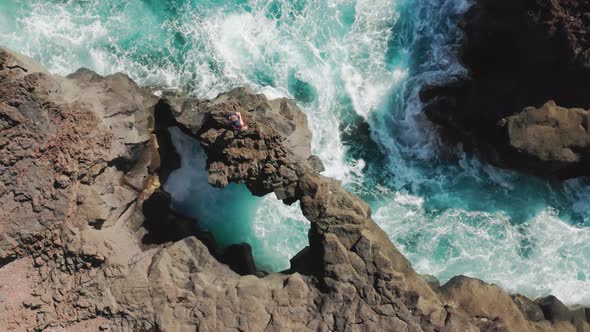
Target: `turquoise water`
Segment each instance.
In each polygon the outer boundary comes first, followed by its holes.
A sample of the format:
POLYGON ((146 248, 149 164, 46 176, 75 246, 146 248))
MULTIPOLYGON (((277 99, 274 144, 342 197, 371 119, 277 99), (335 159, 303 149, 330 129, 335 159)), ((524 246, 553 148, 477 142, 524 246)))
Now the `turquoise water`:
MULTIPOLYGON (((60 0, 5 0, 0 2, 0 43, 32 56, 56 73, 66 74, 83 65, 104 74, 123 70, 142 84, 175 87, 197 97, 212 97, 232 87, 248 85, 270 97, 294 97, 309 117, 314 136, 312 149, 326 163, 326 175, 340 179, 351 190, 371 203, 375 219, 421 273, 431 273, 445 281, 455 274, 471 275, 532 296, 554 294, 569 303, 590 303, 590 194, 588 178, 556 184, 488 166, 460 153, 460 147, 445 147, 421 113, 417 93, 424 83, 443 82, 464 72, 452 52, 460 36, 455 24, 469 2, 464 0, 272 0, 191 0, 175 1, 105 0, 70 1, 60 0)), ((174 194, 176 207, 197 217, 222 243, 251 242, 258 265, 275 271, 288 267, 288 259, 307 244, 308 224, 295 206, 286 207, 272 197, 252 198, 244 188, 234 185, 222 190, 206 187, 203 155, 198 146, 177 132, 174 139, 184 158, 182 168, 172 175, 165 188, 174 194)))

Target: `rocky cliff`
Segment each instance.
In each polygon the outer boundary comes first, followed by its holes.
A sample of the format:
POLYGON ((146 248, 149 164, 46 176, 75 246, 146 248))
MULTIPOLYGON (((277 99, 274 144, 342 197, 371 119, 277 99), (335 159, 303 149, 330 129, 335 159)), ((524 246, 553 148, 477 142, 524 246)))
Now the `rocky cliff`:
MULTIPOLYGON (((468 77, 458 78, 446 85, 426 87, 422 90, 421 97, 427 104, 425 111, 430 120, 439 126, 443 135, 454 142, 461 142, 465 148, 500 166, 513 168, 547 177, 566 178, 590 174, 590 147, 587 142, 590 136, 585 120, 581 122, 579 116, 586 118, 588 112, 581 110, 590 108, 590 94, 586 91, 590 81, 590 34, 587 28, 590 21, 590 2, 586 0, 478 0, 466 13, 462 23, 464 37, 460 50, 459 58, 470 73, 468 77), (513 116, 534 117, 537 128, 530 131, 531 135, 519 135, 519 144, 514 141, 514 128, 504 124, 516 123, 508 118, 513 116), (546 103, 551 101, 563 107, 548 113, 546 103), (560 147, 552 147, 550 154, 544 145, 555 140, 560 147), (547 130, 541 130, 538 126, 541 122, 547 130), (529 107, 542 108, 536 112, 529 107), (566 111, 569 107, 577 110, 566 111), (519 115, 526 108, 525 114, 519 115)), ((520 121, 518 125, 523 126, 527 121, 520 121)))
MULTIPOLYGON (((520 295, 511 297, 496 286, 466 277, 456 277, 441 287, 417 274, 372 219, 368 204, 343 189, 337 181, 319 175, 322 163, 311 154, 306 118, 291 100, 283 99, 271 101, 246 89, 237 89, 211 100, 156 97, 121 73, 104 77, 83 69, 65 78, 49 74, 28 58, 4 49, 0 50, 0 238, 0 323, 7 331, 65 329, 73 331, 475 331, 590 331, 588 308, 569 309, 552 296, 534 301, 520 295), (291 260, 291 269, 282 273, 255 273, 246 247, 218 248, 211 236, 198 230, 198 223, 169 209, 169 196, 159 187, 180 163, 167 129, 176 126, 200 142, 208 156, 209 183, 220 188, 232 182, 245 184, 255 195, 273 194, 288 205, 299 200, 302 212, 310 220, 309 246, 291 260), (230 112, 241 111, 251 127, 245 131, 233 130, 226 119, 230 112)), ((519 119, 514 119, 512 127, 518 128, 519 119)))

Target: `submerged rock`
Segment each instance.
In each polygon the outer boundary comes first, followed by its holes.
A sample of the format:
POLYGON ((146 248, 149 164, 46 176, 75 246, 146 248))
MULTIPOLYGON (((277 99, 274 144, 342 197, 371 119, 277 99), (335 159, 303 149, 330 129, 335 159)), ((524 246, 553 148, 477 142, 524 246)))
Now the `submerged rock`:
POLYGON ((83 69, 64 79, 26 66, 33 61, 6 50, 0 50, 0 157, 0 216, 0 265, 16 277, 0 279, 0 299, 9 299, 0 306, 0 323, 9 330, 78 329, 91 326, 118 331, 284 331, 534 331, 582 330, 590 328, 587 320, 529 322, 509 296, 499 288, 474 279, 456 278, 436 292, 421 278, 372 219, 369 206, 359 198, 343 189, 338 181, 318 175, 320 168, 309 147, 310 134, 304 114, 288 99, 271 101, 246 89, 237 89, 212 100, 170 100, 157 98, 121 73, 104 77, 83 69), (292 269, 283 273, 242 275, 255 272, 247 244, 223 250, 215 247, 213 238, 193 229, 194 223, 169 209, 169 196, 159 187, 179 161, 165 129, 175 125, 201 142, 208 157, 209 182, 220 187, 232 182, 245 183, 255 195, 273 193, 288 204, 298 200, 311 225, 309 247, 292 259, 292 269), (233 111, 241 111, 251 128, 240 132, 231 128, 226 116, 233 111), (35 278, 26 288, 20 287, 29 274, 35 278))

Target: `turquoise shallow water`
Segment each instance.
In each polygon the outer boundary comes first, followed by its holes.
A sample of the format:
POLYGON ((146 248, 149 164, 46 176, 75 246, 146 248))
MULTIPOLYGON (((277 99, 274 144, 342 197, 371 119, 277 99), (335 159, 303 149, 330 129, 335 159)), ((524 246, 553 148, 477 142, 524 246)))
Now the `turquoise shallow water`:
MULTIPOLYGON (((474 276, 534 296, 552 293, 570 303, 590 303, 590 224, 588 179, 573 180, 562 184, 549 184, 538 179, 491 167, 443 146, 420 110, 417 92, 424 83, 443 82, 464 72, 452 54, 460 34, 455 24, 469 2, 464 0, 270 0, 161 0, 87 0, 5 0, 0 2, 0 43, 32 56, 56 73, 66 74, 84 66, 105 74, 117 71, 125 72, 142 84, 175 87, 197 97, 212 97, 232 87, 248 85, 270 97, 287 96, 295 98, 309 117, 314 136, 312 149, 327 165, 326 175, 341 179, 347 188, 371 202, 375 219, 421 273, 435 274, 444 281, 459 273, 474 276)), ((199 147, 177 132, 174 139, 184 157, 182 168, 172 175, 165 188, 174 194, 176 207, 197 217, 222 243, 251 242, 258 265, 276 271, 288 267, 288 258, 306 245, 308 224, 295 206, 286 207, 272 197, 254 198, 240 185, 221 190, 206 187, 204 173, 197 171, 205 164, 199 147)))

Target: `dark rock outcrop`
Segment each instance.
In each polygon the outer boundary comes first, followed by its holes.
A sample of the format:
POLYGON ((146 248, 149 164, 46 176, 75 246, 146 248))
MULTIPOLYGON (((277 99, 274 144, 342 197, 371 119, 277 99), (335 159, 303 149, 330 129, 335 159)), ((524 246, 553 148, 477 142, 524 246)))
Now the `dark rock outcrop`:
POLYGON ((566 306, 554 296, 549 296, 537 299, 535 302, 543 312, 545 317, 549 320, 554 322, 565 321, 569 321, 572 319, 573 315, 567 306, 566 306))
POLYGON ((318 175, 320 168, 311 156, 305 117, 290 100, 269 101, 244 89, 234 90, 213 100, 165 100, 157 98, 122 74, 103 77, 85 69, 65 78, 38 71, 31 59, 0 49, 0 125, 0 175, 3 181, 0 189, 0 326, 10 331, 50 329, 136 331, 478 331, 584 331, 590 329, 587 319, 576 310, 571 321, 528 321, 511 298, 499 288, 474 279, 458 277, 434 292, 373 221, 367 204, 354 195, 345 191, 337 181, 318 175), (231 182, 243 183, 257 195, 273 193, 288 204, 298 200, 305 216, 310 220, 309 246, 292 260, 292 270, 281 273, 239 276, 253 271, 248 245, 237 246, 239 250, 217 252, 206 235, 195 233, 185 218, 168 209, 169 198, 160 187, 161 174, 165 177, 179 162, 165 133, 168 126, 178 126, 201 142, 209 158, 210 183, 221 187, 231 182), (244 132, 232 130, 227 120, 228 111, 242 111, 251 128, 244 132), (234 265, 234 271, 221 261, 234 265))
POLYGON ((544 320, 545 316, 538 304, 531 300, 521 295, 513 295, 512 298, 514 302, 520 310, 528 320, 536 322, 544 320))
MULTIPOLYGON (((590 82, 590 35, 587 27, 590 22, 590 2, 586 0, 579 1, 561 0, 477 0, 465 15, 462 27, 465 34, 459 57, 469 72, 469 78, 458 78, 448 85, 425 87, 421 93, 421 99, 426 102, 425 111, 429 119, 441 127, 442 135, 454 141, 460 141, 467 150, 476 152, 485 159, 499 166, 515 168, 538 175, 565 178, 590 174, 584 160, 589 157, 587 149, 575 151, 577 161, 572 161, 571 154, 534 155, 531 159, 530 150, 524 152, 512 146, 506 130, 501 124, 527 107, 539 107, 552 100, 564 108, 590 108, 590 96, 586 88, 590 82)), ((561 126, 574 127, 576 119, 559 116, 568 123, 561 126)), ((555 139, 567 140, 566 135, 553 135, 555 139)))

